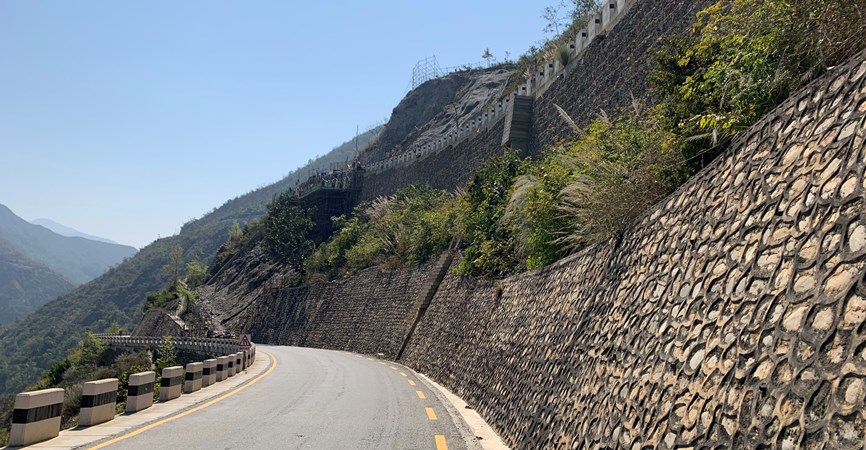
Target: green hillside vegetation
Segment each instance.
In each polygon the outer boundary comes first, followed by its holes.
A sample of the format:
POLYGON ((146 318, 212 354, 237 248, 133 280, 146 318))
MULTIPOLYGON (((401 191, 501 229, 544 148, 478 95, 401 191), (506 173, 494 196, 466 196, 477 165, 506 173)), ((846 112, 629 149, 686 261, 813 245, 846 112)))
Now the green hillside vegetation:
POLYGON ((91 280, 104 273, 106 269, 119 263, 137 252, 134 247, 105 243, 83 238, 62 236, 41 226, 32 224, 20 218, 5 206, 0 205, 0 238, 21 255, 45 266, 59 274, 74 284, 81 284, 91 280))
POLYGON ((60 295, 69 291, 73 288, 72 284, 61 276, 42 265, 25 257, 13 249, 4 241, 0 240, 0 312, 0 325, 11 323, 24 317, 44 304, 60 295))
POLYGON ((456 270, 464 275, 497 277, 545 266, 592 243, 615 236, 623 227, 658 202, 723 151, 739 132, 751 126, 796 90, 866 47, 866 2, 823 1, 735 0, 715 3, 697 16, 692 35, 668 40, 654 56, 657 65, 650 81, 658 103, 649 107, 635 103, 630 109, 603 114, 582 130, 562 111, 563 119, 572 126, 577 137, 547 149, 539 160, 523 159, 510 150, 479 168, 464 190, 454 196, 420 187, 404 188, 396 196, 358 207, 350 217, 334 218, 338 231, 307 259, 308 281, 349 275, 377 263, 394 267, 421 262, 455 238, 463 243, 464 256, 456 270))
MULTIPOLYGON (((140 320, 146 295, 166 289, 171 283, 170 277, 161 269, 169 262, 172 250, 179 245, 183 250, 182 258, 184 264, 195 261, 207 264, 225 242, 233 223, 246 224, 265 213, 267 204, 276 196, 294 187, 296 179, 306 178, 307 171, 342 163, 354 156, 356 143, 352 140, 335 148, 326 155, 310 161, 310 165, 292 172, 280 181, 231 200, 200 218, 184 225, 178 235, 157 240, 142 249, 135 255, 97 278, 50 302, 17 323, 0 328, 0 394, 15 393, 33 382, 41 373, 66 354, 82 336, 86 328, 101 330, 115 322, 129 330, 140 320)), ((379 127, 359 135, 357 145, 362 148, 378 135, 379 127)))

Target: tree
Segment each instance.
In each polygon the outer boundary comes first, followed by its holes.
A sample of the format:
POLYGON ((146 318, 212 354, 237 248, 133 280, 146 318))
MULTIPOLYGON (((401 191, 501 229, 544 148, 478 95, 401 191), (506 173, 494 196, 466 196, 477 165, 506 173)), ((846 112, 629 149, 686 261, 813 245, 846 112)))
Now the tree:
POLYGON ((232 222, 229 231, 229 242, 234 242, 240 240, 243 236, 243 232, 237 220, 232 222))
POLYGON ((314 249, 314 243, 308 237, 309 232, 313 229, 314 225, 309 212, 291 202, 293 198, 289 193, 285 193, 268 205, 267 212, 264 218, 264 243, 269 255, 275 262, 290 265, 298 274, 304 274, 304 263, 307 257, 311 255, 314 249))
POLYGON ((491 63, 491 62, 494 57, 489 48, 485 48, 484 52, 483 53, 482 58, 486 60, 488 67, 490 67, 491 63))
POLYGON ((193 261, 187 264, 186 284, 191 288, 199 286, 203 284, 207 281, 208 270, 207 266, 197 261, 193 261))
POLYGON ((179 280, 181 267, 183 266, 183 247, 178 243, 172 250, 169 256, 169 262, 161 269, 171 278, 171 287, 176 287, 179 280))
POLYGON ((561 14, 561 10, 565 5, 561 1, 558 5, 545 7, 542 13, 541 18, 545 20, 546 24, 543 29, 543 33, 551 33, 557 36, 560 34, 560 28, 566 26, 565 17, 561 14))

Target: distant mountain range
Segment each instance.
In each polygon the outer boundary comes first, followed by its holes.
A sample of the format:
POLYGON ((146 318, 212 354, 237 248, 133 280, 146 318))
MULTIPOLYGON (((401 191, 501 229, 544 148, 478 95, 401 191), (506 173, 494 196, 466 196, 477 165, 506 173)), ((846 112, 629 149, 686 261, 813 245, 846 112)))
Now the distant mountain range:
POLYGON ((76 288, 56 299, 48 302, 19 322, 8 326, 0 327, 0 395, 17 392, 25 386, 35 381, 39 374, 65 355, 87 328, 103 330, 114 322, 129 328, 133 327, 141 317, 146 294, 167 287, 168 279, 161 269, 168 261, 173 248, 180 244, 185 262, 195 260, 208 263, 227 239, 229 229, 234 221, 244 225, 262 216, 268 203, 276 196, 291 189, 298 180, 305 180, 313 171, 343 166, 355 156, 357 149, 364 149, 381 134, 382 127, 376 127, 310 161, 306 165, 291 172, 280 181, 227 201, 203 217, 185 224, 178 235, 156 240, 94 280, 76 288))
POLYGON ((0 324, 10 323, 25 316, 47 302, 71 290, 74 286, 90 281, 137 252, 136 248, 74 236, 63 236, 43 226, 30 223, 17 216, 7 207, 0 203, 0 324))
POLYGON ((29 221, 33 224, 42 226, 60 235, 70 237, 80 237, 101 242, 120 245, 116 242, 112 240, 87 234, 49 219, 45 218, 39 218, 29 221))

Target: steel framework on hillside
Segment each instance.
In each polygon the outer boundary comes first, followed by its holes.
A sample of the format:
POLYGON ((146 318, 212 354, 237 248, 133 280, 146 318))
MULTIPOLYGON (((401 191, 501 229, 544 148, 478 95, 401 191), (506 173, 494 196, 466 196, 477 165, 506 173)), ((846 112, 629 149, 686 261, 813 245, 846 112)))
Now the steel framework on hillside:
POLYGON ((414 89, 425 82, 432 79, 437 78, 443 75, 442 69, 441 69, 434 54, 433 56, 425 58, 417 62, 413 69, 412 78, 411 89, 414 89))

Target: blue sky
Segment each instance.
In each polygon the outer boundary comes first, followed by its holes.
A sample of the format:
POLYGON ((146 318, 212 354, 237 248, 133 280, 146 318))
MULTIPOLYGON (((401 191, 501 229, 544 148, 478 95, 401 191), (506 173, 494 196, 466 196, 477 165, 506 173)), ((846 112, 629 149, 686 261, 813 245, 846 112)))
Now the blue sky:
POLYGON ((443 67, 479 62, 486 46, 500 59, 509 51, 513 59, 543 38, 541 13, 546 3, 481 0, 463 1, 300 2, 280 1, 62 1, 0 0, 0 201, 26 220, 46 217, 85 232, 140 247, 161 236, 174 235, 185 221, 198 217, 227 200, 277 180, 306 161, 351 138, 357 126, 363 128, 386 119, 407 90, 415 62, 434 53, 443 67))

